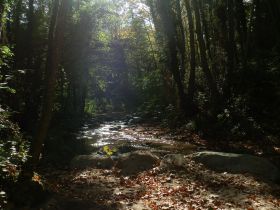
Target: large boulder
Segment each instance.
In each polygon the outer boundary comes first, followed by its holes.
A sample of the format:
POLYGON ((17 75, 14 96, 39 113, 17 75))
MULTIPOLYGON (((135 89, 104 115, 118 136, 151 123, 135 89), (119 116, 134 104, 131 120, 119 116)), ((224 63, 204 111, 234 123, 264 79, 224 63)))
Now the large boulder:
POLYGON ((280 172, 278 168, 269 161, 267 159, 255 156, 245 154, 241 154, 225 153, 219 152, 205 151, 203 152, 199 152, 192 155, 193 159, 203 164, 207 167, 211 169, 219 172, 242 173, 247 173, 256 176, 265 180, 269 180, 277 183, 280 179, 280 172))
POLYGON ((143 151, 138 151, 130 153, 124 154, 119 158, 119 159, 116 165, 116 167, 120 169, 121 174, 126 175, 134 175, 143 171, 149 170, 157 166, 158 166, 160 161, 158 157, 154 155, 149 152, 143 151))
POLYGON ((78 155, 80 156, 76 156, 71 162, 70 166, 73 168, 78 168, 80 169, 90 167, 95 168, 106 169, 110 169, 114 166, 115 162, 113 161, 111 157, 106 156, 102 155, 78 155))

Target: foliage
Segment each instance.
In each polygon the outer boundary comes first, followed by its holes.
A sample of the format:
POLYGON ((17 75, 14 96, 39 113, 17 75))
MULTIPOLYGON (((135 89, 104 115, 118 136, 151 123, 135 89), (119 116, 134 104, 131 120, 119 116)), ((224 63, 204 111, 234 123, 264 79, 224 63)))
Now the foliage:
POLYGON ((109 145, 107 145, 103 147, 103 151, 104 151, 106 155, 110 157, 111 156, 117 152, 117 148, 108 146, 109 145))
POLYGON ((95 100, 87 100, 85 106, 85 113, 89 115, 92 115, 93 116, 98 110, 97 104, 96 104, 95 100))
POLYGON ((2 180, 9 177, 15 177, 21 164, 27 159, 28 145, 27 141, 24 140, 18 126, 10 121, 8 117, 9 117, 9 113, 7 111, 1 110, 0 115, 0 146, 1 144, 0 151, 0 179, 2 180))
POLYGON ((5 67, 9 67, 9 64, 14 54, 13 53, 9 47, 5 45, 4 45, 0 47, 0 69, 5 67))
POLYGON ((220 129, 219 130, 221 136, 223 136, 227 133, 231 135, 231 137, 239 138, 242 139, 246 138, 253 139, 257 139, 262 138, 263 132, 262 128, 261 127, 252 116, 249 116, 249 111, 247 107, 246 106, 246 102, 242 101, 242 98, 238 97, 234 99, 229 108, 224 110, 223 112, 217 115, 218 122, 217 124, 220 129))
POLYGON ((12 51, 8 46, 5 45, 1 46, 0 47, 0 73, 1 71, 0 77, 0 81, 3 81, 1 82, 0 83, 0 92, 5 93, 5 92, 13 94, 17 93, 16 92, 16 90, 12 88, 8 85, 8 80, 11 79, 11 74, 10 76, 7 72, 5 76, 4 74, 5 70, 9 69, 14 55, 12 51))
POLYGON ((173 128, 178 127, 183 124, 183 119, 185 118, 181 117, 184 115, 177 114, 181 112, 179 111, 178 111, 174 105, 169 104, 164 110, 162 118, 164 119, 162 121, 163 125, 173 128))

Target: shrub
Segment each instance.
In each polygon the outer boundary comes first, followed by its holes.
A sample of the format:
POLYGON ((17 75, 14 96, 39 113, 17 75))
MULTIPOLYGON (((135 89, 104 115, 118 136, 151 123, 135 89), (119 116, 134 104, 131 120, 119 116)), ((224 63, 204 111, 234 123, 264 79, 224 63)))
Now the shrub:
POLYGON ((27 159, 28 147, 28 143, 23 138, 19 128, 17 125, 9 120, 9 113, 0 107, 0 183, 6 183, 8 179, 15 180, 19 170, 19 166, 27 159))

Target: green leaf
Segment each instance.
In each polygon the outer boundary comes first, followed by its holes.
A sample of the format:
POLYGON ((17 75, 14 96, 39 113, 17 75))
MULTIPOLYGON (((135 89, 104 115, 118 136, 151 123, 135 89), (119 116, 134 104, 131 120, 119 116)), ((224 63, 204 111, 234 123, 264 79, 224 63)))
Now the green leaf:
POLYGON ((107 145, 103 147, 103 150, 108 156, 112 156, 116 151, 117 153, 117 149, 115 148, 111 148, 111 147, 107 145))

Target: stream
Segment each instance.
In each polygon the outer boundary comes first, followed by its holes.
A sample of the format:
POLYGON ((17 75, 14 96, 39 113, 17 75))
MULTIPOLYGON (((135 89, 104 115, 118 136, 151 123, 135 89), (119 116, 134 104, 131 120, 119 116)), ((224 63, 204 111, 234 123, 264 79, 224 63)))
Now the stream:
POLYGON ((78 134, 77 139, 83 141, 87 154, 102 153, 102 148, 107 147, 115 149, 117 154, 121 154, 140 150, 143 151, 149 151, 160 156, 171 153, 175 153, 188 154, 197 148, 193 145, 186 142, 188 141, 177 141, 172 138, 172 136, 162 132, 161 128, 157 126, 135 124, 124 121, 119 121, 110 121, 104 122, 95 128, 90 124, 85 124, 81 130, 78 134))

